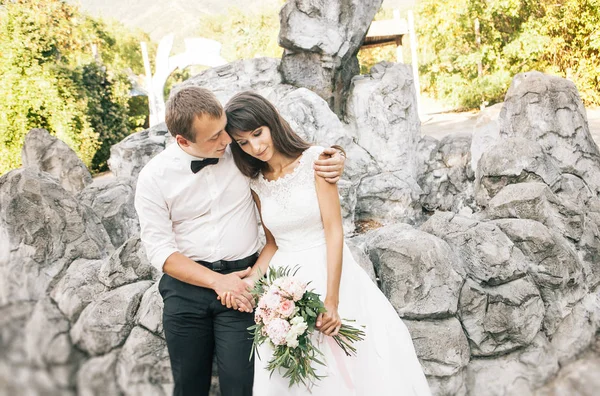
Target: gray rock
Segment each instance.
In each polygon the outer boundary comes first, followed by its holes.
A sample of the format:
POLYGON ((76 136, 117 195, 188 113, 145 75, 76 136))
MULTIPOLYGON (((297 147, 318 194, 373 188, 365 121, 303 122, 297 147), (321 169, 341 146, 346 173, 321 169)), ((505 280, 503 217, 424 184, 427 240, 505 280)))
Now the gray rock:
POLYGON ((396 172, 384 172, 371 176, 364 177, 361 181, 357 191, 357 200, 355 216, 357 220, 371 220, 379 222, 383 224, 388 224, 399 221, 411 223, 415 223, 420 219, 421 213, 419 198, 421 191, 420 187, 413 178, 402 171, 396 172))
POLYGON ((418 356, 422 364, 424 372, 429 378, 433 377, 448 377, 458 374, 469 362, 469 349, 468 342, 459 322, 455 317, 442 320, 426 321, 421 321, 403 320, 409 330, 418 356))
POLYGON ((374 157, 384 171, 396 171, 401 170, 414 179, 417 177, 417 149, 420 138, 420 122, 416 106, 416 100, 412 72, 409 65, 385 63, 376 64, 371 70, 371 74, 354 77, 352 84, 352 89, 347 106, 346 118, 352 128, 356 132, 357 143, 374 157))
POLYGON ((119 389, 116 378, 116 364, 120 349, 116 349, 102 356, 93 357, 85 362, 81 367, 77 374, 77 394, 80 396, 121 396, 122 394, 119 389))
POLYGON ((575 306, 571 312, 558 327, 552 338, 551 343, 556 351, 559 362, 562 366, 572 361, 582 352, 588 349, 593 342, 597 331, 600 327, 600 290, 596 290, 595 292, 588 295, 579 303, 575 306))
POLYGON ((437 149, 439 145, 439 140, 431 136, 426 135, 422 135, 419 140, 417 146, 417 152, 416 159, 418 168, 417 171, 417 175, 418 179, 422 179, 429 168, 429 163, 433 154, 437 149))
POLYGON ((285 82, 295 86, 308 88, 323 98, 338 115, 342 113, 345 99, 351 78, 360 73, 356 55, 372 20, 381 5, 382 0, 363 2, 355 0, 333 1, 325 2, 318 0, 293 0, 287 2, 280 12, 280 22, 279 43, 284 49, 280 69, 285 82))
POLYGON ((491 219, 514 218, 537 220, 549 228, 557 231, 562 235, 572 240, 579 241, 583 233, 583 227, 584 217, 577 207, 566 201, 560 201, 545 183, 530 182, 530 183, 509 184, 501 190, 490 200, 486 215, 491 219))
POLYGON ((529 345, 540 329, 544 314, 544 305, 538 290, 532 282, 526 278, 522 278, 494 287, 484 287, 468 279, 461 290, 459 304, 459 317, 469 340, 472 356, 490 356, 499 355, 529 345))
POLYGON ((296 89, 291 86, 283 84, 278 68, 280 64, 279 59, 261 57, 257 58, 236 61, 225 65, 205 70, 187 80, 176 88, 182 88, 188 85, 193 85, 202 87, 212 91, 222 104, 225 104, 235 93, 250 90, 255 91, 267 98, 267 99, 275 102, 286 94, 296 89))
POLYGON ((118 288, 102 294, 85 308, 71 329, 70 333, 73 343, 86 352, 94 356, 106 353, 119 346, 123 343, 134 325, 134 319, 143 293, 153 284, 149 281, 141 281, 118 288))
POLYGON ((82 190, 92 182, 92 177, 89 171, 82 161, 78 158, 76 154, 67 144, 53 136, 46 129, 32 129, 26 134, 22 152, 22 162, 24 167, 34 167, 48 173, 57 179, 62 187, 71 193, 75 194, 82 190))
POLYGON ((139 237, 140 236, 136 236, 129 239, 106 260, 101 267, 97 278, 105 285, 110 288, 114 288, 141 280, 150 280, 154 279, 158 276, 158 272, 150 263, 147 257, 145 249, 139 237))
POLYGON ((586 295, 587 291, 585 287, 583 268, 576 253, 564 238, 551 231, 541 223, 532 220, 520 219, 504 219, 492 221, 507 235, 532 263, 528 271, 531 275, 539 289, 546 309, 543 325, 545 333, 549 336, 553 334, 558 324, 570 313, 573 306, 586 295))
POLYGON ((551 186, 559 180, 561 176, 560 170, 555 159, 545 153, 541 146, 537 143, 520 137, 515 137, 500 140, 480 157, 476 174, 475 191, 478 204, 482 206, 487 206, 488 201, 492 198, 504 187, 509 184, 528 182, 540 182, 551 186))
POLYGON ((600 376, 597 375, 600 370, 600 351, 599 338, 597 338, 594 347, 575 362, 562 366, 560 371, 557 376, 542 387, 536 390, 535 396, 570 396, 574 395, 583 396, 595 396, 600 388, 600 376))
POLYGON ((116 368, 118 383, 125 396, 164 395, 171 395, 173 391, 173 381, 166 342, 161 338, 140 327, 134 327, 119 355, 116 368))
POLYGON ((113 175, 119 178, 129 178, 133 183, 137 178, 142 168, 157 154, 165 149, 166 145, 173 140, 165 124, 161 123, 149 129, 132 134, 117 144, 112 146, 110 152, 110 157, 108 161, 108 165, 113 175))
POLYGON ((499 116, 503 103, 498 103, 486 108, 480 112, 477 118, 476 123, 473 129, 471 147, 471 168, 474 173, 477 169, 479 160, 484 152, 489 151, 491 147, 495 145, 500 138, 500 129, 498 121, 499 116))
POLYGON ((63 376, 60 370, 46 369, 37 369, 32 367, 12 365, 0 360, 0 395, 31 396, 75 396, 75 392, 71 389, 57 387, 56 380, 56 376, 63 376))
POLYGON ((75 260, 69 267, 63 276, 52 291, 51 294, 52 299, 57 303, 58 307, 67 318, 71 321, 76 321, 83 309, 99 295, 108 289, 105 285, 100 282, 98 278, 98 274, 103 263, 101 260, 83 260, 75 260))
POLYGON ((335 113, 333 113, 324 100, 315 93, 305 88, 299 88, 285 95, 277 101, 277 108, 281 114, 288 122, 294 131, 310 142, 316 142, 326 147, 335 144, 345 147, 349 147, 352 142, 351 132, 345 130, 349 127, 342 123, 335 113))
POLYGON ((418 179, 419 186, 424 191, 420 201, 423 208, 431 212, 438 210, 458 212, 465 207, 475 208, 473 186, 474 175, 470 165, 470 155, 471 137, 468 133, 459 135, 447 135, 440 141, 435 149, 431 151, 430 157, 426 161, 427 169, 418 179))
POLYGON ((461 258, 464 265, 462 269, 455 268, 461 275, 470 277, 480 283, 492 286, 499 285, 524 276, 530 264, 524 255, 502 231, 499 227, 491 223, 482 222, 449 212, 437 212, 419 228, 423 231, 434 235, 445 240, 456 252, 461 258))
POLYGON ((481 396, 511 396, 516 395, 523 396, 532 395, 534 389, 538 388, 558 372, 559 367, 555 351, 543 335, 538 334, 531 345, 524 349, 492 359, 472 359, 467 368, 467 387, 469 394, 481 396))
POLYGON ((123 244, 128 239, 135 235, 139 234, 140 230, 139 221, 134 207, 135 183, 129 178, 123 177, 121 178, 99 181, 95 181, 78 194, 78 198, 81 202, 91 207, 101 220, 104 227, 109 235, 114 247, 117 248, 123 244))
POLYGON ((456 375, 440 377, 436 376, 428 376, 428 382, 432 395, 441 396, 467 396, 468 392, 466 386, 466 370, 462 369, 456 375))
MULTIPOLYGON (((0 355, 0 365, 4 362, 10 366, 26 366, 28 358, 27 353, 26 341, 23 330, 27 323, 36 305, 35 301, 22 301, 13 303, 9 305, 0 306, 0 351, 3 351, 0 355)), ((12 382, 12 378, 7 378, 8 383, 12 382)), ((0 391, 3 382, 0 380, 0 391)), ((3 372, 0 369, 0 378, 3 372)))
POLYGON ((516 75, 506 95, 504 104, 499 119, 501 137, 519 136, 539 143, 549 155, 556 159, 562 171, 580 176, 594 192, 600 192, 600 152, 590 133, 585 109, 574 83, 569 80, 533 71, 516 75))
POLYGON ((163 321, 163 311, 164 305, 163 300, 158 290, 158 281, 154 285, 147 289, 142 298, 140 304, 136 317, 135 323, 141 326, 155 334, 164 338, 162 319, 163 321))
POLYGON ((566 202, 578 208, 584 215, 583 229, 581 238, 576 247, 577 251, 579 252, 584 270, 586 281, 589 289, 595 289, 600 283, 600 199, 585 183, 581 178, 571 174, 563 174, 560 180, 553 187, 553 191, 558 199, 562 202, 566 202))
POLYGON ((25 344, 27 355, 27 359, 30 365, 42 368, 46 366, 59 365, 66 365, 74 361, 77 354, 70 342, 69 335, 70 323, 64 316, 56 306, 49 298, 45 298, 37 303, 24 329, 25 340, 25 344))
POLYGON ((401 317, 414 319, 447 317, 456 313, 459 293, 463 282, 462 278, 453 268, 461 266, 458 258, 446 242, 434 236, 415 229, 405 223, 381 228, 373 232, 367 246, 367 250, 381 281, 382 290, 396 309, 401 317))
POLYGON ((363 249, 357 246, 352 242, 347 240, 346 242, 351 252, 354 259, 359 265, 369 276, 374 283, 377 284, 377 276, 376 276, 373 264, 368 256, 363 249))
POLYGON ((107 256, 112 250, 112 245, 105 230, 99 220, 88 207, 79 204, 73 195, 57 184, 48 174, 32 168, 23 168, 6 173, 0 179, 0 235, 6 236, 0 242, 0 305, 21 300, 35 300, 43 298, 60 278, 64 270, 76 259, 99 259, 107 256))

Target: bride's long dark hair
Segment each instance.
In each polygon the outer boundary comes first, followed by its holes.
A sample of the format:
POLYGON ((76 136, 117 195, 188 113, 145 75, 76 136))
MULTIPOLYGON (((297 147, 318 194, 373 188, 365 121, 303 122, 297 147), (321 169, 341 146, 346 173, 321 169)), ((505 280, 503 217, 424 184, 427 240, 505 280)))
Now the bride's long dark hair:
MULTIPOLYGON (((253 131, 262 126, 267 126, 270 130, 274 148, 280 153, 291 158, 295 158, 302 154, 311 145, 294 132, 290 126, 271 103, 259 94, 249 91, 236 94, 225 106, 225 111, 227 118, 226 130, 230 136, 235 133, 253 131)), ((267 163, 259 160, 244 152, 240 146, 235 141, 230 145, 236 165, 244 175, 253 178, 257 177, 260 172, 268 167, 267 163)))

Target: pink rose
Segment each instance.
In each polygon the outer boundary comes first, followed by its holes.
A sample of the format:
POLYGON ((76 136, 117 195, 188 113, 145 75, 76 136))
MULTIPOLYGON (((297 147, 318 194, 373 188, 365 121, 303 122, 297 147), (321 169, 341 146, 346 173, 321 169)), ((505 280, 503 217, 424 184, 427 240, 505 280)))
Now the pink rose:
POLYGON ((277 311, 283 318, 287 318, 291 316, 293 313, 295 309, 295 305, 293 301, 286 299, 284 299, 281 303, 277 311))

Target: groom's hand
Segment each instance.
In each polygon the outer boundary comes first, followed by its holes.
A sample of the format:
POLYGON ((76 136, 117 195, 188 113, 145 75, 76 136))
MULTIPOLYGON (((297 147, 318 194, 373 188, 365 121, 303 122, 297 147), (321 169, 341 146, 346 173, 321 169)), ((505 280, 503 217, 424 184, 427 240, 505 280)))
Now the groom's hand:
MULTIPOLYGON (((220 299, 223 306, 224 304, 227 308, 231 308, 238 309, 233 307, 239 305, 239 301, 238 303, 229 291, 225 294, 225 298, 218 297, 219 301, 220 299)), ((255 281, 250 277, 247 277, 242 280, 248 284, 248 289, 251 290, 254 288, 255 281)), ((256 305, 254 304, 255 300, 253 298, 252 302, 254 307, 256 305)))
POLYGON ((246 268, 248 269, 220 276, 215 284, 214 289, 222 303, 227 302, 227 294, 231 295, 233 302, 231 305, 232 308, 245 312, 253 312, 252 296, 249 291, 249 284, 243 280, 250 272, 251 268, 246 268))
POLYGON ((314 168, 318 176, 325 178, 326 181, 330 183, 336 183, 340 178, 343 172, 345 161, 345 155, 342 155, 341 152, 334 148, 325 148, 323 152, 320 155, 318 159, 314 164, 314 168))

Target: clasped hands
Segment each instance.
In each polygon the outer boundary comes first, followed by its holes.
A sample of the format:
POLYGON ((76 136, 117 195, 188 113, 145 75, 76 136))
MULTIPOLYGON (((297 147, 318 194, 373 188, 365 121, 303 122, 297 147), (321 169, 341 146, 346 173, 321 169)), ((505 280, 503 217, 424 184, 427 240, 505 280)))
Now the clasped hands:
POLYGON ((244 312, 253 312, 255 301, 250 291, 254 286, 254 280, 249 276, 251 272, 251 268, 250 267, 244 270, 222 275, 216 283, 214 289, 218 296, 217 298, 221 301, 222 305, 244 312))

